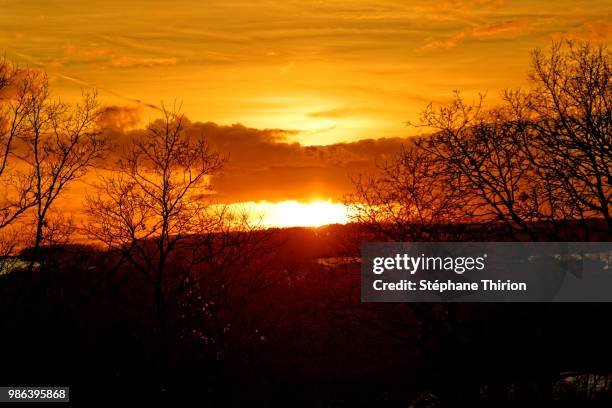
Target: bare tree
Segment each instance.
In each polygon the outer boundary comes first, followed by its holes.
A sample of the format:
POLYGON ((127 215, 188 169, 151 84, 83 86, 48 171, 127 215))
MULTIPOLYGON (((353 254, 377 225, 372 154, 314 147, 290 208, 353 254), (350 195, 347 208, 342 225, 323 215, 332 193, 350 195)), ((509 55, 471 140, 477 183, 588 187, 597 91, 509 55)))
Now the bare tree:
POLYGON ((99 112, 95 93, 84 93, 82 103, 72 106, 50 97, 48 80, 45 74, 38 71, 19 69, 4 60, 0 64, 0 186, 0 222, 1 240, 11 241, 11 245, 3 245, 13 251, 18 249, 13 238, 15 230, 24 231, 28 224, 33 226, 32 240, 20 239, 21 247, 29 245, 31 258, 26 276, 31 275, 46 236, 57 238, 58 218, 50 222, 49 215, 54 203, 72 182, 82 177, 95 161, 103 155, 106 145, 97 122, 99 112))
POLYGON ((532 54, 532 68, 529 75, 533 88, 525 92, 506 92, 506 101, 513 111, 515 123, 522 123, 521 138, 518 144, 540 174, 541 179, 555 185, 557 191, 568 197, 573 213, 581 217, 602 217, 607 224, 608 229, 612 229, 612 94, 610 53, 605 46, 567 41, 554 43, 548 53, 536 49, 532 54))
MULTIPOLYGON (((356 221, 387 234, 392 239, 423 239, 425 230, 445 220, 475 223, 490 230, 493 237, 517 240, 567 239, 576 225, 566 228, 572 221, 598 217, 604 219, 608 229, 612 228, 612 137, 612 112, 610 106, 610 55, 605 47, 567 42, 554 44, 549 54, 536 50, 533 54, 530 78, 534 86, 528 91, 505 91, 501 106, 485 109, 483 96, 475 103, 469 104, 457 93, 451 103, 436 108, 431 104, 424 110, 419 125, 432 130, 433 135, 418 139, 414 148, 399 153, 391 162, 383 163, 378 176, 369 179, 359 178, 355 181, 356 192, 352 198, 356 221)), ((585 222, 582 238, 587 237, 591 225, 585 222)))
POLYGON ((11 150, 15 132, 14 130, 15 126, 11 122, 11 118, 8 114, 10 110, 6 108, 10 100, 8 93, 10 85, 14 82, 14 78, 16 75, 16 68, 6 60, 0 60, 0 105, 1 109, 0 114, 0 145, 2 148, 2 154, 0 157, 0 178, 5 171, 9 155, 11 150))
POLYGON ((543 235, 544 227, 536 224, 551 218, 549 201, 553 195, 546 188, 550 185, 534 179, 533 166, 516 142, 516 127, 505 108, 484 110, 482 96, 476 104, 470 105, 457 93, 453 102, 438 108, 429 105, 424 111, 419 125, 435 130, 433 135, 416 139, 409 148, 405 148, 390 161, 379 166, 380 174, 365 181, 363 177, 355 181, 356 192, 352 198, 354 219, 366 226, 378 229, 378 236, 386 235, 393 240, 415 240, 474 239, 468 227, 461 228, 461 224, 478 224, 481 231, 489 226, 489 240, 494 232, 514 240, 529 238, 536 241, 543 235))
POLYGON ((398 241, 421 241, 442 239, 443 227, 459 220, 458 204, 460 198, 436 161, 429 157, 416 144, 412 143, 406 146, 391 159, 378 164, 380 174, 375 176, 360 175, 353 179, 356 192, 346 197, 351 220, 364 226, 379 239, 398 241))
POLYGON ((71 184, 85 175, 87 171, 106 151, 106 142, 98 125, 99 108, 95 93, 84 92, 82 102, 72 106, 50 97, 48 81, 46 75, 33 73, 27 96, 29 100, 22 130, 19 135, 20 149, 13 154, 20 160, 20 166, 24 168, 22 177, 28 180, 28 197, 33 195, 35 203, 31 206, 34 210, 34 236, 31 251, 30 274, 49 226, 48 217, 54 203, 71 184))
POLYGON ((106 278, 124 268, 132 267, 140 271, 149 284, 162 363, 167 357, 171 336, 185 324, 201 318, 208 319, 216 317, 213 312, 227 296, 239 273, 246 267, 257 245, 252 228, 245 218, 232 213, 224 206, 212 205, 211 177, 221 170, 224 160, 218 153, 210 149, 204 138, 191 136, 186 130, 187 119, 180 112, 164 110, 162 119, 152 122, 145 133, 132 138, 117 164, 117 169, 112 176, 106 177, 99 183, 97 193, 86 200, 86 207, 90 222, 87 227, 89 235, 117 255, 114 266, 108 268, 106 278))
POLYGON ((33 191, 34 187, 32 173, 17 163, 14 156, 19 139, 24 136, 27 128, 27 116, 31 108, 36 92, 38 77, 35 73, 20 71, 12 64, 4 60, 0 64, 0 179, 1 183, 0 204, 0 230, 8 226, 36 204, 36 198, 33 191))
POLYGON ((467 104, 457 93, 455 99, 451 104, 436 109, 430 105, 422 114, 422 125, 435 130, 435 134, 418 142, 423 154, 430 156, 444 168, 443 172, 463 199, 462 208, 467 219, 482 225, 503 226, 504 235, 513 240, 528 238, 532 240, 540 240, 543 232, 542 225, 535 225, 539 222, 550 218, 545 201, 549 196, 542 191, 543 184, 534 179, 533 165, 516 142, 516 127, 504 107, 486 110, 483 106, 484 95, 474 105, 467 104))

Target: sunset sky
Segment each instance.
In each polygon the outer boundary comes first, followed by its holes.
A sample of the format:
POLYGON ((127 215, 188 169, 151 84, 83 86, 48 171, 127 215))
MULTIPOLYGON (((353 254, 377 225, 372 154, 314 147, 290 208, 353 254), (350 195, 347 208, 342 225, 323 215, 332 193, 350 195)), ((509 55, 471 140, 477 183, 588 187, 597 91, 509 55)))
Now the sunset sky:
POLYGON ((530 50, 562 37, 608 42, 612 34, 612 1, 508 1, 484 0, 462 1, 210 1, 58 1, 0 0, 0 50, 22 66, 45 70, 50 76, 53 92, 67 101, 75 100, 83 87, 97 87, 102 103, 112 106, 108 119, 118 133, 142 126, 159 114, 155 108, 163 102, 180 101, 194 128, 207 130, 215 146, 231 154, 223 177, 215 182, 223 202, 282 202, 289 209, 292 201, 329 203, 330 214, 339 209, 333 205, 350 189, 349 174, 372 169, 373 158, 392 153, 406 137, 419 131, 406 126, 406 121, 418 119, 418 113, 429 101, 444 102, 456 88, 469 97, 486 90, 493 101, 501 88, 525 86, 530 50))

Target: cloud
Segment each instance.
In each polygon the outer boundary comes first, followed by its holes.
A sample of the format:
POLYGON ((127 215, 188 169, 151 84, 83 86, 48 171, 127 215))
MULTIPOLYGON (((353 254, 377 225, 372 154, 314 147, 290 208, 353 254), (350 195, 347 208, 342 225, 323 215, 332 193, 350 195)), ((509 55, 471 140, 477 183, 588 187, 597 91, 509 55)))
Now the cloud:
POLYGON ((366 117, 374 113, 385 113, 389 111, 388 109, 374 107, 358 106, 341 106, 341 107, 324 110, 313 111, 308 113, 309 118, 317 118, 338 119, 345 118, 366 117))
POLYGON ((604 41, 611 37, 612 37, 612 23, 602 20, 598 20, 594 21, 590 21, 583 23, 580 27, 570 30, 560 36, 569 39, 587 41, 604 41))
POLYGON ((466 36, 465 32, 459 32, 449 37, 441 39, 433 39, 427 40, 425 44, 419 50, 444 49, 449 49, 453 48, 463 41, 466 36))
POLYGON ((474 28, 471 33, 472 36, 478 38, 498 36, 505 36, 503 37, 518 35, 523 33, 529 30, 530 26, 527 22, 523 21, 509 21, 503 23, 480 26, 474 28))
POLYGON ((504 5, 504 0, 446 0, 444 1, 437 1, 423 2, 412 7, 413 11, 419 14, 424 18, 434 21, 451 21, 461 19, 483 10, 497 10, 504 5))
POLYGON ((281 73, 285 74, 289 72, 294 66, 295 65, 295 61, 292 61, 287 64, 287 65, 280 67, 281 73))
POLYGON ((67 57, 80 59, 89 62, 99 62, 100 60, 112 67, 119 68, 151 67, 158 66, 178 65, 179 59, 172 56, 150 55, 130 55, 113 50, 109 48, 102 47, 98 47, 83 49, 71 45, 64 48, 64 52, 67 57))
POLYGON ((179 61, 178 58, 170 57, 136 57, 121 55, 113 55, 110 60, 110 64, 112 67, 123 68, 143 67, 164 66, 176 65, 179 61))
POLYGON ((118 129, 122 129, 122 130, 134 128, 142 123, 142 108, 134 106, 108 106, 103 109, 99 118, 99 125, 105 128, 118 129))
POLYGON ((506 38, 520 35, 530 30, 531 26, 528 22, 522 21, 507 21, 509 22, 489 24, 476 26, 453 34, 445 38, 427 39, 424 44, 418 50, 451 49, 469 39, 506 38))
MULTIPOLYGON (((341 143, 323 146, 303 146, 298 143, 289 143, 286 138, 294 132, 278 129, 256 129, 237 124, 225 126, 209 122, 188 122, 185 131, 193 138, 205 138, 213 149, 229 157, 222 173, 213 180, 217 199, 225 203, 266 200, 272 202, 288 200, 304 200, 317 197, 338 199, 353 190, 349 175, 361 173, 370 173, 376 171, 375 163, 396 153, 403 144, 410 143, 408 138, 368 139, 350 143, 341 143)), ((116 129, 108 131, 112 144, 120 146, 131 138, 142 134, 143 129, 128 130, 120 133, 116 129)), ((113 109, 108 113, 122 117, 126 111, 113 109)))
MULTIPOLYGON (((402 145, 408 143, 408 139, 397 138, 374 140, 363 140, 351 143, 342 143, 324 146, 302 146, 296 143, 272 142, 263 141, 255 144, 245 138, 235 144, 223 146, 222 150, 229 148, 230 159, 223 175, 215 181, 215 188, 220 199, 227 202, 265 200, 269 201, 300 200, 315 198, 326 198, 339 199, 354 189, 349 176, 361 173, 372 173, 376 171, 375 163, 398 152, 402 145)), ((216 146, 215 138, 211 138, 211 146, 216 146)))

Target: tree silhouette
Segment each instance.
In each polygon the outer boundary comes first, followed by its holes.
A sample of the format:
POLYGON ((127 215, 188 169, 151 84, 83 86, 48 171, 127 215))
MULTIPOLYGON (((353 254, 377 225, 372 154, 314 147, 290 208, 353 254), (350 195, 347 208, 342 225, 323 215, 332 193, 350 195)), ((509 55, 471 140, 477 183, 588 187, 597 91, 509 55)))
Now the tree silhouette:
POLYGON ((515 128, 503 108, 485 111, 482 104, 483 96, 476 105, 469 105, 457 94, 453 103, 435 110, 431 105, 422 114, 422 124, 437 131, 433 136, 416 141, 422 153, 439 164, 451 187, 460 192, 462 199, 461 208, 467 219, 485 226, 489 224, 503 224, 505 235, 514 240, 520 240, 519 233, 525 234, 532 240, 538 240, 541 232, 535 224, 539 220, 538 215, 542 214, 541 198, 538 184, 532 184, 532 166, 515 142, 515 128))
POLYGON ((4 60, 0 64, 0 146, 1 150, 0 163, 0 179, 2 183, 2 192, 0 200, 0 230, 7 227, 17 219, 30 208, 36 204, 36 198, 34 192, 34 181, 32 173, 15 167, 15 149, 20 137, 24 136, 27 130, 27 116, 32 107, 37 79, 36 75, 29 73, 20 77, 18 69, 12 64, 4 60))
POLYGON ((548 55, 538 50, 533 53, 530 90, 505 90, 500 106, 486 109, 482 94, 476 103, 469 104, 457 93, 451 103, 436 108, 431 104, 424 110, 419 125, 434 131, 430 136, 417 138, 413 147, 398 154, 394 161, 384 164, 379 175, 365 183, 363 177, 355 180, 356 193, 350 198, 356 213, 355 219, 367 226, 375 224, 384 235, 397 235, 397 231, 410 231, 404 237, 417 240, 424 239, 419 231, 439 223, 441 213, 451 222, 474 223, 490 231, 486 239, 537 240, 570 239, 576 226, 574 221, 582 221, 583 229, 578 239, 586 239, 598 223, 588 221, 592 218, 603 219, 610 231, 612 204, 612 177, 610 55, 605 47, 567 42, 553 44, 548 55))
POLYGON ((106 142, 97 123, 99 109, 95 93, 84 93, 82 102, 72 107, 62 102, 50 99, 46 75, 42 75, 34 93, 31 94, 30 107, 26 116, 26 128, 20 138, 25 153, 18 157, 26 166, 33 184, 32 191, 36 201, 34 208, 34 240, 31 251, 30 274, 49 225, 49 216, 53 204, 69 185, 76 180, 83 177, 96 160, 102 158, 106 150, 106 142))
MULTIPOLYGON (((3 154, 0 177, 3 182, 3 194, 0 218, 0 230, 5 229, 19 219, 20 223, 33 226, 33 236, 30 243, 30 259, 27 276, 31 275, 44 241, 59 232, 57 222, 65 218, 50 216, 55 202, 74 181, 83 177, 87 171, 106 151, 106 144, 98 123, 99 110, 95 92, 84 92, 82 102, 73 106, 51 98, 48 79, 44 73, 28 70, 19 71, 10 67, 4 69, 3 78, 8 95, 2 106, 0 114, 0 136, 3 154)), ((14 231, 6 231, 7 234, 14 236, 14 231)))
POLYGON ((217 320, 219 310, 230 306, 230 291, 242 270, 247 266, 256 249, 260 248, 262 235, 256 241, 254 233, 258 227, 250 225, 246 216, 230 212, 226 206, 213 205, 211 178, 221 170, 224 160, 219 153, 211 150, 203 137, 191 135, 185 130, 186 118, 179 111, 163 109, 163 118, 152 122, 143 133, 130 140, 112 175, 103 178, 97 187, 97 193, 86 200, 89 223, 86 227, 90 237, 104 244, 107 250, 118 255, 115 265, 108 268, 108 275, 131 268, 139 270, 150 285, 152 305, 158 339, 160 364, 165 364, 171 338, 185 326, 199 320, 217 320))
POLYGON ((536 49, 532 54, 532 68, 529 75, 533 88, 525 92, 507 92, 505 100, 512 111, 514 123, 521 124, 519 145, 526 156, 538 171, 541 180, 545 180, 569 198, 568 203, 575 214, 581 217, 600 217, 606 221, 608 229, 612 229, 612 109, 611 98, 612 94, 610 53, 605 46, 567 41, 553 44, 548 54, 536 49))
POLYGON ((412 144, 405 146, 391 159, 378 164, 381 175, 377 177, 360 175, 353 179, 356 192, 344 198, 349 209, 351 220, 364 226, 379 239, 398 241, 423 241, 445 239, 444 233, 440 227, 459 221, 461 215, 458 210, 460 198, 458 192, 443 173, 438 163, 422 153, 418 146, 412 144))

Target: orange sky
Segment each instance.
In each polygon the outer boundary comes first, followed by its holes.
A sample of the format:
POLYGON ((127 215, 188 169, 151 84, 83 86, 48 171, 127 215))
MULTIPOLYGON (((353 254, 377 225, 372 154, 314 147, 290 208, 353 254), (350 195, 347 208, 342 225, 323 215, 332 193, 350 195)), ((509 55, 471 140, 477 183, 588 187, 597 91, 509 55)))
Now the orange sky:
POLYGON ((23 66, 42 69, 49 73, 54 93, 69 101, 75 99, 84 85, 98 88, 102 102, 116 107, 114 119, 118 131, 140 126, 158 114, 151 106, 178 100, 191 121, 215 132, 216 146, 230 153, 231 159, 222 178, 215 182, 224 201, 338 200, 350 187, 347 174, 372 169, 373 157, 391 153, 402 140, 356 143, 362 139, 399 138, 418 132, 406 126, 429 101, 445 101, 456 88, 468 96, 487 90, 492 100, 502 87, 524 86, 530 50, 562 37, 608 42, 612 33, 612 1, 508 1, 498 0, 434 1, 295 1, 217 0, 198 1, 0 0, 0 50, 23 66))
POLYGON ((73 97, 84 84, 100 87, 104 101, 122 106, 136 99, 151 104, 178 99, 191 119, 227 124, 240 123, 257 128, 280 128, 300 131, 293 138, 304 144, 326 144, 363 138, 406 135, 405 121, 413 118, 427 101, 445 99, 454 88, 469 93, 486 90, 493 94, 501 87, 523 84, 529 49, 544 45, 560 33, 600 40, 610 35, 611 1, 505 1, 487 0, 457 1, 255 1, 251 0, 163 1, 58 1, 0 0, 0 49, 27 66, 43 68, 51 74, 56 93, 73 97))

